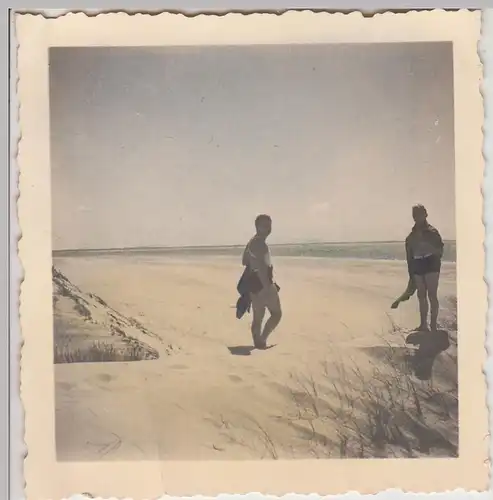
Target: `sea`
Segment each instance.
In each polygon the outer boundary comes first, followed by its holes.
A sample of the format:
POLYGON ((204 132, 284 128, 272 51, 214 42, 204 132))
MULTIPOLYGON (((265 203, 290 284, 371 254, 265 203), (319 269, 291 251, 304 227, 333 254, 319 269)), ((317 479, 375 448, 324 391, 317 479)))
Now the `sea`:
MULTIPOLYGON (((405 250, 403 242, 388 241, 390 242, 361 242, 339 243, 313 243, 275 244, 269 245, 273 256, 286 257, 306 257, 377 260, 405 260, 405 250)), ((183 247, 148 247, 126 248, 95 249, 59 250, 53 251, 53 257, 97 256, 124 255, 157 256, 161 255, 200 256, 240 256, 243 251, 244 245, 232 245, 230 246, 205 246, 183 247)), ((456 242, 448 239, 444 244, 443 262, 456 262, 456 242)))

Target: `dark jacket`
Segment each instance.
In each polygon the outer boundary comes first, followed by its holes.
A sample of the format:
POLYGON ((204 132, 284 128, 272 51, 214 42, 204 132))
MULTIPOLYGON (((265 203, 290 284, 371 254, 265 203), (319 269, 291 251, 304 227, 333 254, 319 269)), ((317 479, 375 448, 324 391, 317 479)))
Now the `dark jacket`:
POLYGON ((246 265, 237 285, 237 290, 240 296, 236 304, 236 315, 237 319, 241 319, 246 312, 250 312, 251 306, 251 293, 258 293, 263 287, 258 275, 247 266, 246 265))

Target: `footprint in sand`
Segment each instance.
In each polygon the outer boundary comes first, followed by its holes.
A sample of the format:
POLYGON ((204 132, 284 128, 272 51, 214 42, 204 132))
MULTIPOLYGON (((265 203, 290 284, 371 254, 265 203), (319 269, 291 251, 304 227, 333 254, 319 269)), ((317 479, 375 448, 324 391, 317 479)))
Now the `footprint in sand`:
POLYGON ((240 376, 234 375, 228 375, 228 378, 232 381, 236 383, 240 383, 244 381, 243 380, 240 376))
POLYGON ((113 377, 111 375, 104 373, 97 375, 97 379, 100 381, 107 383, 111 382, 113 379, 113 377))
POLYGON ((189 369, 189 366, 181 364, 176 364, 169 367, 172 369, 181 370, 185 370, 189 369))

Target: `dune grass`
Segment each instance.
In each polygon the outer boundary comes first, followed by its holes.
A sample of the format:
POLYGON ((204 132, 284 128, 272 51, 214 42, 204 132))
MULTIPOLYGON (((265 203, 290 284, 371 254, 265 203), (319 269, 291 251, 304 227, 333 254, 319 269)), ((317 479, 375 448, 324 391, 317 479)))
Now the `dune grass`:
POLYGON ((383 371, 375 367, 372 376, 364 375, 355 365, 348 370, 338 365, 341 374, 337 382, 332 382, 332 391, 322 391, 315 385, 305 383, 301 392, 294 393, 293 397, 298 411, 297 417, 292 419, 291 424, 300 431, 310 443, 312 453, 319 458, 330 457, 346 458, 402 457, 413 458, 425 455, 457 456, 457 394, 423 387, 407 373, 383 371))
MULTIPOLYGON (((384 354, 376 361, 370 359, 369 365, 363 369, 351 360, 340 361, 325 367, 325 384, 317 384, 312 377, 295 377, 296 389, 290 389, 296 412, 289 420, 289 424, 298 430, 309 443, 312 454, 317 457, 354 458, 376 458, 438 456, 456 457, 458 453, 458 405, 457 342, 456 338, 457 320, 457 303, 455 297, 447 300, 444 320, 441 325, 449 330, 450 350, 434 353, 441 356, 439 360, 432 355, 421 361, 430 363, 430 377, 426 380, 419 380, 415 371, 417 352, 414 348, 383 346, 384 354)), ((392 335, 406 334, 396 326, 392 325, 392 335)))
MULTIPOLYGON (((52 271, 54 288, 53 297, 54 314, 60 320, 54 322, 54 363, 119 362, 148 360, 160 358, 157 350, 132 336, 132 329, 138 329, 136 333, 156 338, 160 338, 147 329, 135 319, 126 317, 107 304, 103 299, 92 293, 84 293, 53 266, 52 271), (116 341, 95 340, 90 342, 86 337, 72 343, 71 335, 67 333, 67 322, 64 318, 64 313, 57 312, 57 306, 62 297, 68 300, 80 321, 101 327, 103 335, 113 335, 116 341)), ((171 351, 173 346, 168 346, 167 352, 171 351)))
POLYGON ((152 359, 156 359, 157 356, 152 352, 139 345, 135 345, 129 344, 122 347, 117 347, 109 343, 96 341, 87 347, 83 348, 73 348, 70 344, 63 346, 54 345, 54 364, 69 363, 100 362, 119 362, 138 361, 152 359))
MULTIPOLYGON (((458 382, 457 359, 457 301, 453 297, 445 301, 441 324, 442 332, 448 339, 446 346, 419 354, 419 349, 395 341, 392 345, 384 339, 375 348, 365 349, 369 355, 366 363, 359 355, 358 361, 332 353, 331 360, 321 366, 322 376, 293 374, 289 386, 282 391, 290 397, 289 411, 275 417, 276 423, 290 426, 298 437, 297 451, 289 444, 276 441, 272 430, 258 425, 250 428, 251 440, 260 443, 263 455, 275 460, 285 456, 309 455, 315 458, 395 458, 458 457, 458 382), (428 363, 428 377, 422 377, 422 371, 416 370, 420 363, 428 363)), ((405 339, 408 333, 391 323, 391 336, 405 339)))

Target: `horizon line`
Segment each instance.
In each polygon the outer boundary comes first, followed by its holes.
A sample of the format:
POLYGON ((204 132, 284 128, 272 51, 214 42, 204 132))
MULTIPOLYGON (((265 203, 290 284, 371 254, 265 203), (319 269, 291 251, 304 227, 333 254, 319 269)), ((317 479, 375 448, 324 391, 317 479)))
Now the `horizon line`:
MULTIPOLYGON (((85 252, 120 251, 145 250, 180 250, 195 249, 240 248, 246 245, 242 243, 240 244, 192 245, 151 245, 120 247, 94 248, 74 248, 52 249, 52 253, 67 252, 85 252)), ((401 243, 401 240, 362 240, 358 241, 313 241, 278 243, 273 243, 268 246, 274 247, 296 245, 319 245, 356 244, 385 243, 401 243)), ((444 242, 456 242, 456 239, 443 239, 444 242)))

